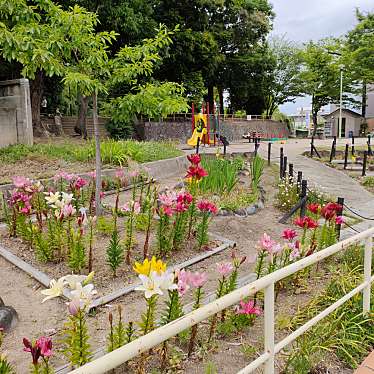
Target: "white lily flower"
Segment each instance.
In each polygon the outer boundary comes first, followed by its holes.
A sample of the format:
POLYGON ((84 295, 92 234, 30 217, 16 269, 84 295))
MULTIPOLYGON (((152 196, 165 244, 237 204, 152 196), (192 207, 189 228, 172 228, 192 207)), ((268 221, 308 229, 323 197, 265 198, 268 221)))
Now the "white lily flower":
POLYGON ((42 294, 47 296, 42 300, 42 304, 43 303, 47 300, 63 295, 64 283, 63 277, 57 280, 53 279, 50 282, 50 288, 41 291, 42 294))
POLYGON ((157 273, 156 272, 152 272, 149 277, 143 274, 139 274, 139 277, 143 284, 135 288, 136 291, 142 291, 144 292, 144 296, 148 299, 157 294, 159 295, 163 295, 163 292, 161 288, 161 285, 164 281, 161 276, 157 275, 157 273))
POLYGON ((48 205, 54 205, 59 201, 60 197, 60 192, 52 193, 54 192, 47 192, 46 191, 45 196, 46 194, 45 199, 48 205))
POLYGON ((73 194, 69 194, 65 192, 61 192, 62 200, 64 203, 64 205, 70 204, 72 202, 73 198, 73 194))
POLYGON ((97 294, 97 292, 94 288, 94 285, 90 283, 84 286, 83 287, 81 283, 76 283, 76 287, 75 289, 71 291, 71 299, 79 299, 85 306, 89 306, 92 302, 93 298, 93 296, 97 294))
POLYGON ((173 290, 178 289, 178 285, 175 282, 175 277, 174 273, 169 272, 165 272, 159 277, 163 278, 161 280, 160 288, 163 290, 173 290))
POLYGON ((92 281, 94 274, 94 272, 92 272, 87 275, 83 275, 71 274, 65 276, 61 278, 64 282, 64 284, 66 284, 69 286, 70 290, 74 290, 77 288, 77 284, 79 283, 83 286, 87 285, 88 284, 92 281))

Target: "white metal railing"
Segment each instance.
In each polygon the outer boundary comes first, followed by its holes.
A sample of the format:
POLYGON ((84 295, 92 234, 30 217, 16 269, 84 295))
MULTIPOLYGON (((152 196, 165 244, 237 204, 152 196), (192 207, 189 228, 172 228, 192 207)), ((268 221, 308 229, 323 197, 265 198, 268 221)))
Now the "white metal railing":
POLYGON ((189 313, 184 316, 141 337, 83 366, 72 371, 71 374, 101 374, 113 369, 156 346, 170 338, 223 310, 236 304, 244 298, 253 295, 260 290, 264 290, 264 330, 265 352, 238 373, 250 373, 262 365, 265 364, 265 374, 274 374, 274 367, 275 355, 318 322, 331 313, 359 292, 363 292, 363 312, 368 314, 370 307, 371 284, 374 280, 371 267, 373 246, 374 227, 333 245, 263 277, 189 313), (362 283, 326 309, 310 320, 279 342, 275 344, 274 329, 274 306, 275 302, 274 293, 274 285, 278 281, 344 250, 352 244, 364 243, 365 247, 364 256, 364 279, 362 283))

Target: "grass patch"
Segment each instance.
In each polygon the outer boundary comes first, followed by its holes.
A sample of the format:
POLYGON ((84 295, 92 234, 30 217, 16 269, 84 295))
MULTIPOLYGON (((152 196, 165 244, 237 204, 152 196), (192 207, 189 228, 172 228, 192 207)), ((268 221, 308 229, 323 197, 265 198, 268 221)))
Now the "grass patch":
MULTIPOLYGON (((130 160, 141 163, 176 157, 183 154, 172 142, 157 142, 153 141, 147 142, 140 142, 132 140, 119 141, 109 140, 103 140, 101 144, 102 160, 103 164, 107 164, 119 166, 126 166, 130 160)), ((0 162, 5 163, 13 163, 29 157, 38 156, 43 156, 49 159, 62 159, 68 162, 89 162, 94 160, 95 156, 95 146, 92 140, 82 144, 67 143, 57 144, 52 143, 44 144, 37 144, 30 146, 20 144, 10 146, 0 149, 0 162)))
POLYGON ((243 189, 244 190, 235 191, 229 194, 222 197, 219 203, 221 209, 231 211, 235 211, 241 208, 245 208, 256 202, 259 194, 247 191, 243 189))

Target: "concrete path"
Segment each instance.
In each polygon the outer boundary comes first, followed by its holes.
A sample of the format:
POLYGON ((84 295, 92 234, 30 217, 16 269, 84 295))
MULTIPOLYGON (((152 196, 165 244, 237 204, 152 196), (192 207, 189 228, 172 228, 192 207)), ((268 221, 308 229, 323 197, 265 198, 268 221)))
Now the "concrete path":
MULTIPOLYGON (((272 143, 272 154, 273 162, 279 163, 280 148, 283 147, 284 151, 284 155, 288 157, 288 163, 294 163, 295 176, 299 170, 303 172, 303 178, 308 180, 309 186, 313 186, 317 187, 322 191, 337 197, 343 197, 347 205, 360 214, 365 217, 374 218, 374 195, 367 191, 356 181, 341 171, 327 166, 320 162, 313 160, 301 154, 310 149, 310 139, 291 139, 282 144, 278 142, 272 143)), ((240 143, 232 144, 228 147, 227 152, 253 152, 254 148, 254 143, 242 142, 240 143)), ((315 144, 316 148, 327 148, 331 147, 332 139, 326 140, 315 140, 315 144)), ((259 153, 265 158, 267 158, 267 142, 262 142, 259 149, 259 153)), ((201 147, 201 153, 212 153, 217 150, 213 148, 201 147)), ((366 144, 366 139, 363 138, 359 139, 355 139, 355 145, 357 146, 366 144)), ((348 140, 342 139, 338 141, 338 146, 344 146, 348 140)), ((374 225, 374 220, 365 222, 365 226, 369 227, 374 225)))

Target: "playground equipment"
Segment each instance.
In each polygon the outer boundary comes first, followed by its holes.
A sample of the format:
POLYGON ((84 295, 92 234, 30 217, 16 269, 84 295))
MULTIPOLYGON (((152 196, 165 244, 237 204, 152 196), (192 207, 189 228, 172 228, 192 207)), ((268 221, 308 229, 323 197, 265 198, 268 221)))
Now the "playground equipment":
POLYGON ((194 117, 195 127, 193 131, 192 137, 187 141, 187 144, 191 146, 196 146, 199 138, 199 143, 202 144, 207 144, 209 145, 214 143, 215 142, 209 139, 207 125, 208 119, 206 114, 198 113, 200 114, 194 115, 194 117))
POLYGON ((219 121, 218 116, 215 115, 215 108, 213 108, 212 116, 209 111, 209 103, 203 103, 201 113, 195 114, 194 109, 194 104, 192 104, 192 135, 190 139, 188 139, 187 144, 195 147, 202 144, 212 145, 216 145, 217 139, 216 129, 219 135, 219 121))

